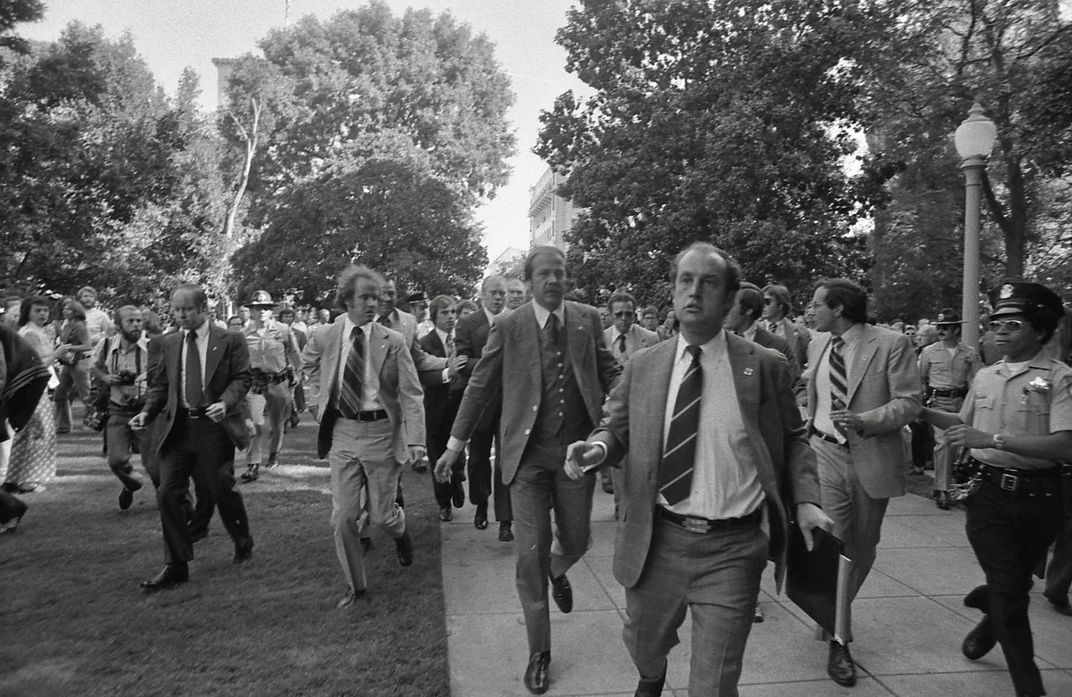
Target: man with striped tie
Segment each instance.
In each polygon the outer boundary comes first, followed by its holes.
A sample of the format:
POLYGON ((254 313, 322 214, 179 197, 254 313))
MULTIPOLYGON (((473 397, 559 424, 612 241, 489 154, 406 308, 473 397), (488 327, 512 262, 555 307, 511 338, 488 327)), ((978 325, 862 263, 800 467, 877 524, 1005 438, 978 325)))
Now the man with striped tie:
POLYGON ((399 478, 404 464, 424 457, 425 427, 422 391, 407 339, 402 334, 374 321, 383 280, 380 275, 364 266, 351 266, 339 273, 335 301, 347 314, 311 336, 302 354, 309 403, 315 405, 319 426, 317 449, 319 458, 329 458, 333 502, 332 521, 336 552, 349 586, 338 607, 349 608, 365 595, 366 581, 360 533, 364 523, 380 527, 395 540, 397 560, 401 566, 409 566, 413 559, 413 544, 407 531, 405 513, 395 500, 399 478))
POLYGON ((608 402, 608 416, 588 439, 568 446, 566 474, 577 479, 605 464, 614 465, 625 455, 619 480, 623 491, 614 560, 615 578, 626 588, 627 618, 622 636, 640 675, 636 696, 658 696, 664 686, 668 656, 688 608, 693 618, 689 695, 735 696, 766 559, 775 559, 777 583, 782 580, 790 519, 796 519, 810 548, 812 529, 832 525, 819 507, 819 488, 814 455, 807 442, 785 357, 726 331, 722 325, 740 284, 740 269, 732 258, 709 243, 697 242, 676 256, 673 273, 673 303, 681 328, 677 337, 634 355, 608 402))
MULTIPOLYGON (((817 331, 827 333, 810 342, 807 378, 811 444, 817 454, 823 509, 834 519, 834 534, 843 542, 846 555, 853 561, 848 590, 850 603, 866 579, 874 561, 885 511, 890 497, 904 495, 907 464, 901 429, 916 419, 922 406, 921 383, 912 341, 901 333, 867 324, 867 295, 865 289, 845 279, 826 279, 817 286, 811 304, 817 331)), ((850 686, 856 683, 855 667, 846 644, 830 641, 827 672, 839 685, 850 686)))

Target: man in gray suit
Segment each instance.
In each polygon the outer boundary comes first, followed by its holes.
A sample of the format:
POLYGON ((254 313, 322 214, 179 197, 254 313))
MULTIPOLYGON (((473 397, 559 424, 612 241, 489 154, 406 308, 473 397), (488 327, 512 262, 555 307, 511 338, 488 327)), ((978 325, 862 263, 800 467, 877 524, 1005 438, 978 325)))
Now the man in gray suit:
POLYGON ((591 478, 576 482, 564 474, 565 446, 588 432, 599 421, 604 397, 619 376, 619 367, 604 344, 598 312, 592 307, 563 299, 566 289, 566 263, 562 251, 553 247, 535 247, 526 258, 525 273, 534 298, 506 316, 495 319, 481 357, 470 378, 446 450, 435 467, 439 481, 449 481, 451 468, 485 409, 502 392, 500 430, 502 479, 510 485, 517 553, 516 584, 526 623, 530 656, 524 679, 526 687, 536 695, 547 691, 550 656, 550 627, 548 603, 548 578, 554 587, 552 596, 563 613, 572 611, 572 590, 565 573, 580 559, 590 544, 590 518, 594 484, 591 478), (551 509, 555 511, 555 549, 552 554, 551 509))
POLYGON ((623 638, 641 677, 635 695, 650 697, 662 694, 668 657, 688 606, 693 618, 689 695, 736 695, 746 642, 751 628, 762 572, 769 557, 776 561, 776 581, 781 585, 790 520, 796 519, 810 548, 812 528, 832 525, 819 508, 819 482, 784 357, 724 331, 723 320, 734 299, 740 272, 735 261, 712 244, 699 242, 688 247, 675 258, 673 281, 674 310, 681 324, 678 336, 633 356, 608 404, 608 418, 588 439, 570 445, 566 469, 571 478, 626 457, 619 480, 623 486, 622 511, 615 541, 614 574, 626 589, 627 615, 623 638))
POLYGON ((608 301, 607 306, 613 324, 604 331, 604 338, 606 345, 620 365, 624 366, 635 352, 658 343, 659 339, 657 332, 647 330, 636 322, 636 300, 627 292, 615 292, 608 301))
POLYGON ((336 552, 350 588, 337 605, 341 608, 353 606, 365 593, 366 581, 360 533, 365 521, 381 528, 395 540, 397 561, 404 567, 412 564, 413 546, 407 530, 404 510, 394 501, 403 464, 425 457, 425 425, 422 390, 406 337, 374 321, 383 280, 377 273, 363 266, 351 266, 339 273, 335 302, 347 311, 341 319, 312 334, 302 354, 309 402, 315 405, 319 426, 317 448, 318 458, 329 458, 333 504, 332 519, 336 552))
MULTIPOLYGON (((844 542, 846 555, 852 560, 849 591, 850 603, 862 586, 874 562, 884 516, 890 497, 904 495, 907 467, 902 428, 916 419, 922 406, 921 384, 913 345, 906 335, 867 324, 867 294, 861 287, 845 279, 827 279, 818 284, 811 304, 818 333, 811 343, 806 374, 812 445, 818 458, 823 508, 834 520, 834 534, 844 542)), ((855 685, 856 671, 847 646, 830 640, 827 672, 836 683, 847 686, 855 685)))

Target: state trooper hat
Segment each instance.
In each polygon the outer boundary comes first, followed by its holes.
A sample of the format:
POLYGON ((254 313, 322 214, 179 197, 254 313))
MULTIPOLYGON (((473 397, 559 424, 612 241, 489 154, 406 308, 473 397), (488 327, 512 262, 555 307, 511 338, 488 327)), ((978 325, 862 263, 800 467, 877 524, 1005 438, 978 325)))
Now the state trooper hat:
POLYGON ((274 307, 275 304, 268 292, 263 290, 258 290, 253 293, 251 300, 246 305, 251 308, 260 307, 274 307))
POLYGON ((953 325, 960 325, 962 322, 960 314, 951 308, 944 308, 938 315, 934 326, 953 325))
POLYGON ((1008 281, 991 291, 990 298, 993 309, 990 317, 1018 314, 1040 316, 1049 316, 1055 319, 1064 316, 1063 304, 1059 296, 1051 290, 1040 284, 1020 281, 1008 281))

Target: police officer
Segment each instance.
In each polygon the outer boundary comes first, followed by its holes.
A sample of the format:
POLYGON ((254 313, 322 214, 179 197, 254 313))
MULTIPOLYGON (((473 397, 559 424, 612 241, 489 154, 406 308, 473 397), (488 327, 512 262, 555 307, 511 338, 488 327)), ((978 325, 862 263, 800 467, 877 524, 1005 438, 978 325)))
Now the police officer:
MULTIPOLYGON (((929 406, 945 412, 958 413, 962 406, 970 384, 981 364, 974 349, 960 342, 961 322, 959 314, 949 307, 939 313, 935 326, 940 340, 923 348, 919 360, 919 370, 923 382, 925 403, 929 406)), ((948 493, 952 482, 953 451, 946 442, 940 429, 935 429, 934 442, 934 472, 935 488, 933 495, 938 508, 945 510, 951 506, 948 493)))
POLYGON ((965 598, 965 605, 983 611, 983 620, 966 636, 961 650, 971 661, 981 658, 997 643, 1001 644, 1018 697, 1045 694, 1034 653, 1028 610, 1032 572, 1055 537, 1061 516, 1059 463, 1072 451, 1072 369, 1041 351, 1054 332, 1064 312, 1059 296, 1039 284, 1009 281, 994 291, 989 325, 1003 354, 1003 360, 979 370, 958 416, 932 408, 923 409, 925 420, 946 430, 945 437, 951 446, 968 448, 978 467, 979 486, 967 501, 966 533, 986 577, 986 584, 973 589, 965 598))
POLYGON ((251 319, 242 330, 249 351, 252 385, 247 397, 251 409, 255 430, 247 455, 247 471, 240 476, 243 481, 255 481, 258 477, 263 455, 267 450, 266 469, 278 465, 278 454, 281 444, 290 402, 291 389, 297 382, 301 374, 301 355, 295 338, 288 326, 272 318, 273 301, 269 293, 263 290, 257 290, 248 304, 251 319))

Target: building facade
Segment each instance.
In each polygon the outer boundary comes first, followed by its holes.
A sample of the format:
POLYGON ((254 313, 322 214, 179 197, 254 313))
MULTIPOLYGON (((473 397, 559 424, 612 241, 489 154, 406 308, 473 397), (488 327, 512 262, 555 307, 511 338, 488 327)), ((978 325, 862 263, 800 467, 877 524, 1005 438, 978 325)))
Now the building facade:
POLYGON ((530 188, 530 205, 529 210, 530 232, 530 246, 550 245, 563 250, 567 250, 568 244, 565 239, 565 233, 570 230, 581 209, 575 208, 569 200, 557 195, 556 191, 566 178, 548 167, 534 186, 530 188))

